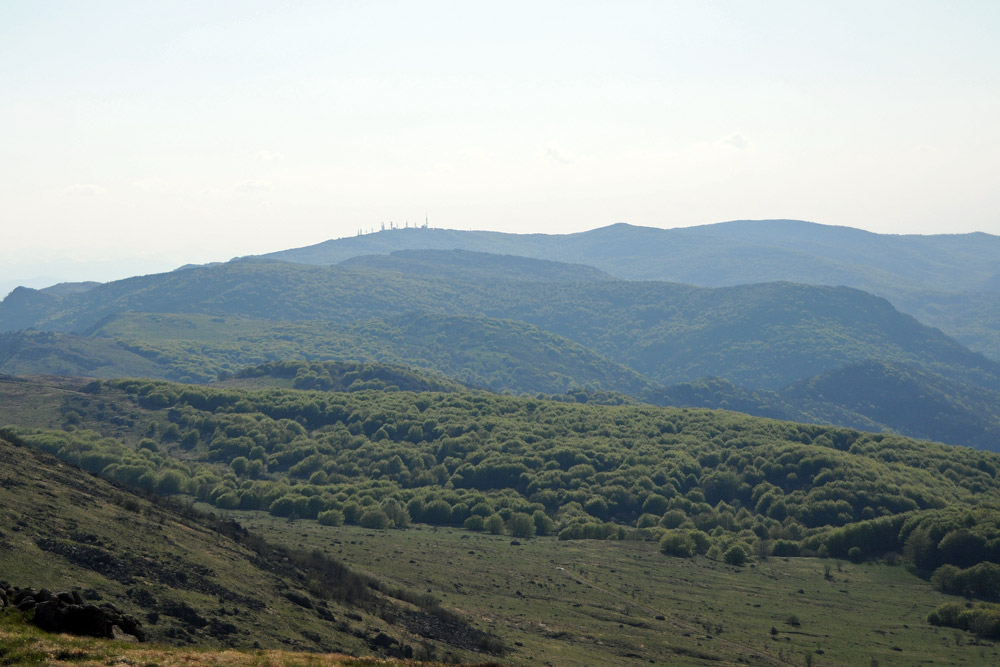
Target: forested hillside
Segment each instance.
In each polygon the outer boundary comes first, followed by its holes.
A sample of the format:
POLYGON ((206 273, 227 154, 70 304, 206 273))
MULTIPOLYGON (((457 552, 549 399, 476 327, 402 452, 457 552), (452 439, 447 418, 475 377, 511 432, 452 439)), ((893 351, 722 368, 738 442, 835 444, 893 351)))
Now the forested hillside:
MULTIPOLYGON (((266 510, 312 519, 332 509, 350 524, 373 506, 368 493, 392 521, 433 523, 463 524, 471 517, 488 518, 501 509, 533 515, 530 531, 603 539, 627 529, 688 521, 723 538, 731 532, 752 545, 762 540, 803 540, 832 528, 910 512, 987 505, 1000 500, 994 482, 1000 462, 997 455, 885 435, 759 419, 734 413, 637 406, 586 405, 488 394, 392 391, 365 389, 347 392, 215 389, 145 380, 115 380, 61 392, 43 384, 20 382, 2 384, 7 406, 0 415, 18 439, 113 479, 164 493, 190 493, 221 507, 266 510), (36 406, 35 414, 18 410, 28 403, 36 406), (38 426, 69 431, 30 430, 38 426)), ((868 551, 903 549, 902 544, 867 546, 868 551)), ((318 369, 300 366, 296 374, 304 377, 318 369)))
POLYGON ((669 386, 653 402, 670 405, 729 409, 761 416, 811 423, 828 423, 872 431, 890 430, 925 439, 996 450, 1000 441, 1000 393, 984 388, 973 388, 910 365, 867 360, 849 364, 794 383, 780 390, 750 390, 719 378, 711 378, 669 386))
POLYGON ((510 280, 442 280, 425 276, 401 275, 393 271, 315 267, 279 263, 241 262, 119 281, 60 299, 27 290, 16 291, 0 307, 0 321, 5 329, 31 327, 80 332, 97 327, 103 318, 130 311, 245 316, 285 321, 322 320, 344 323, 421 311, 454 315, 474 315, 523 321, 585 345, 660 382, 673 382, 720 374, 747 386, 775 388, 848 362, 871 357, 919 364, 942 374, 991 386, 1000 384, 1000 365, 968 351, 947 337, 894 310, 887 302, 855 290, 776 283, 711 289, 665 283, 612 281, 563 283, 510 280), (28 321, 20 321, 26 312, 34 313, 28 321))
POLYGON ((551 282, 587 282, 615 280, 612 276, 590 266, 535 259, 524 257, 457 250, 400 250, 387 255, 364 255, 350 258, 338 264, 343 267, 359 267, 398 272, 407 275, 419 275, 437 279, 465 281, 469 279, 525 280, 551 282))
POLYGON ((137 375, 203 383, 227 377, 251 365, 290 359, 374 361, 414 366, 440 373, 466 384, 496 391, 560 394, 579 389, 617 393, 652 403, 735 408, 762 415, 897 432, 959 444, 995 449, 1000 413, 995 397, 1000 385, 1000 366, 892 308, 886 301, 855 290, 776 283, 711 289, 656 282, 617 281, 587 268, 533 260, 450 251, 358 258, 350 268, 247 261, 130 279, 79 290, 46 291, 18 290, 0 305, 0 319, 7 328, 29 326, 82 333, 6 333, 0 352, 0 370, 10 373, 64 373, 106 377, 137 375), (869 382, 859 370, 867 363, 908 369, 883 375, 865 402, 852 399, 852 381, 869 382), (711 378, 732 384, 732 390, 708 393, 686 389, 711 378), (922 396, 919 410, 892 398, 905 395, 922 396))
POLYGON ((385 254, 400 250, 431 249, 456 249, 517 255, 591 265, 619 278, 634 280, 662 280, 708 286, 720 286, 777 281, 855 287, 889 299, 897 308, 941 329, 976 350, 1000 360, 1000 294, 996 279, 1000 272, 1000 237, 982 233, 954 235, 880 235, 856 229, 789 220, 747 220, 676 229, 653 229, 620 224, 575 234, 557 235, 524 235, 427 229, 394 230, 363 236, 333 240, 308 247, 271 253, 264 257, 303 263, 333 265, 358 255, 385 254))

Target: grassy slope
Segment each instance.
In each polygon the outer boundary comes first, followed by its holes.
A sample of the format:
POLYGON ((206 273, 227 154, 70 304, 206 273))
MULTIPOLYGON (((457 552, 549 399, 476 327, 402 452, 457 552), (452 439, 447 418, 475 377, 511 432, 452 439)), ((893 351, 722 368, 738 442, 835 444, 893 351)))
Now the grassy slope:
MULTIPOLYGON (((320 605, 334 616, 323 618, 315 611, 292 603, 284 594, 291 591, 318 600, 316 593, 307 590, 307 572, 264 555, 213 530, 211 526, 150 502, 44 454, 0 440, 0 540, 0 572, 5 580, 18 585, 55 590, 74 588, 95 589, 106 599, 141 619, 151 642, 217 648, 285 647, 303 651, 339 651, 357 655, 374 653, 368 643, 377 627, 403 641, 418 644, 419 640, 402 627, 396 627, 358 606, 330 601, 320 605), (173 617, 167 608, 186 603, 210 623, 202 628, 173 617), (160 613, 155 624, 146 615, 152 610, 160 613), (219 631, 222 624, 232 624, 232 629, 219 631)), ((440 654, 469 655, 436 642, 429 642, 440 654)))
POLYGON ((305 653, 286 650, 225 650, 206 648, 181 648, 162 645, 138 645, 124 642, 56 635, 40 631, 29 624, 20 613, 7 612, 0 615, 0 665, 34 665, 88 667, 104 667, 108 665, 140 665, 162 667, 189 667, 193 665, 216 667, 300 667, 306 665, 318 667, 362 667, 366 665, 422 665, 426 667, 438 667, 446 663, 400 661, 371 658, 360 658, 334 653, 305 653))
POLYGON ((951 599, 897 566, 878 564, 859 565, 815 559, 769 559, 746 568, 735 568, 702 558, 690 560, 664 557, 651 544, 638 542, 557 541, 552 538, 533 538, 513 547, 509 538, 450 530, 370 531, 353 527, 330 529, 305 521, 292 525, 261 513, 235 513, 239 520, 270 537, 306 546, 320 546, 351 562, 364 563, 367 570, 411 587, 426 586, 446 591, 445 601, 473 615, 518 648, 508 659, 513 664, 593 665, 688 664, 805 664, 805 654, 812 654, 813 664, 860 665, 875 659, 880 665, 939 664, 987 664, 1000 656, 993 644, 978 645, 950 630, 927 625, 926 612, 951 599), (825 566, 831 566, 830 580, 824 577, 825 566), (771 638, 770 627, 778 629, 776 640, 771 638), (788 624, 794 615, 800 625, 788 624))
POLYGON ((124 375, 135 375, 155 377, 166 377, 163 373, 164 369, 157 363, 123 347, 113 340, 80 337, 69 334, 35 331, 0 334, 0 370, 13 375, 40 373, 68 375, 82 375, 94 377, 120 377, 124 375))

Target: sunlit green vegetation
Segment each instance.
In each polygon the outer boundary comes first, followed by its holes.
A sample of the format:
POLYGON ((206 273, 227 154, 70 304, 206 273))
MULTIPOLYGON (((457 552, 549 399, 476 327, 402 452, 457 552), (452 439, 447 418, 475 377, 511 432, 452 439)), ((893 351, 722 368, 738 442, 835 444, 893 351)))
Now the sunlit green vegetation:
MULTIPOLYGON (((431 527, 502 539, 645 544, 663 559, 702 560, 743 570, 777 558, 825 558, 856 563, 901 563, 941 592, 995 599, 1000 548, 1000 455, 893 436, 754 418, 737 413, 634 405, 600 405, 464 391, 225 389, 146 380, 114 380, 56 392, 30 382, 4 384, 11 405, 36 391, 37 413, 0 414, 10 437, 121 483, 159 494, 192 497, 222 512, 254 513, 291 525, 303 522, 329 530, 356 529, 396 534, 431 527)), ((330 383, 348 388, 384 371, 296 362, 263 369, 292 381, 330 371, 330 383)))
POLYGON ((818 554, 867 559, 898 552, 927 574, 945 564, 967 567, 984 560, 1000 560, 996 507, 1000 505, 996 480, 1000 458, 988 453, 909 440, 896 436, 765 420, 732 413, 633 406, 589 405, 487 394, 392 391, 325 392, 224 390, 143 380, 121 380, 89 385, 90 393, 69 398, 62 408, 65 431, 17 429, 22 440, 93 472, 160 494, 189 494, 223 509, 264 510, 276 516, 388 528, 418 522, 523 536, 553 534, 562 539, 635 539, 664 542, 664 552, 705 553, 721 559, 736 546, 750 557, 777 549, 786 555, 818 554), (108 424, 108 399, 127 398, 135 412, 124 438, 108 424), (957 530, 968 536, 961 548, 950 547, 957 530))

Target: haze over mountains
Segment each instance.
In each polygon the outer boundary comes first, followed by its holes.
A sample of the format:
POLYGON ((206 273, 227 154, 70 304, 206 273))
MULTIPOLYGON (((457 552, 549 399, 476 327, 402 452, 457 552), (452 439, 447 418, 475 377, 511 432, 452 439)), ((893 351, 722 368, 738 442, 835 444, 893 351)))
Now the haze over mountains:
POLYGON ((252 365, 291 358, 390 362, 438 371, 462 382, 496 391, 560 394, 580 388, 615 393, 651 403, 727 408, 768 416, 880 430, 990 449, 1000 448, 1000 327, 993 324, 999 313, 1000 239, 989 235, 890 236, 794 221, 743 221, 668 231, 621 224, 572 235, 522 235, 430 229, 393 230, 213 265, 99 284, 58 285, 45 290, 15 289, 0 306, 0 370, 11 373, 50 372, 104 376, 139 375, 205 383, 252 365), (15 333, 30 328, 54 333, 15 333), (928 321, 956 338, 920 323, 928 321))
POLYGON ((533 234, 529 235, 412 228, 323 242, 312 246, 266 254, 261 257, 310 264, 331 265, 359 255, 384 254, 407 249, 459 249, 531 257, 589 265, 626 280, 660 280, 706 286, 720 286, 777 281, 855 287, 890 299, 897 308, 945 331, 972 348, 1000 359, 1000 246, 1000 237, 983 233, 947 235, 883 235, 856 229, 791 220, 736 221, 677 229, 638 227, 622 223, 581 233, 560 235, 533 234))

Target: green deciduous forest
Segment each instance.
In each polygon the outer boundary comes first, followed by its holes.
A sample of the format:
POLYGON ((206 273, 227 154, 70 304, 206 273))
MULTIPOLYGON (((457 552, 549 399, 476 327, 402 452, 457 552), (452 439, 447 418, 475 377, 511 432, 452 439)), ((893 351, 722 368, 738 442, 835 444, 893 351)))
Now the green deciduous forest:
POLYGON ((1000 560, 1000 494, 997 490, 998 455, 888 435, 762 419, 730 412, 631 405, 599 405, 498 395, 446 387, 413 371, 353 365, 284 364, 247 371, 248 379, 276 370, 296 384, 336 386, 343 391, 218 389, 145 380, 94 382, 53 406, 64 429, 12 427, 5 434, 101 476, 162 495, 187 494, 223 510, 264 510, 273 516, 384 529, 423 523, 526 537, 552 535, 561 540, 587 539, 656 541, 667 554, 744 561, 769 556, 825 556, 855 560, 901 559, 946 590, 992 598, 1000 589, 968 584, 967 569, 1000 560), (432 386, 436 391, 404 391, 403 381, 432 386))

